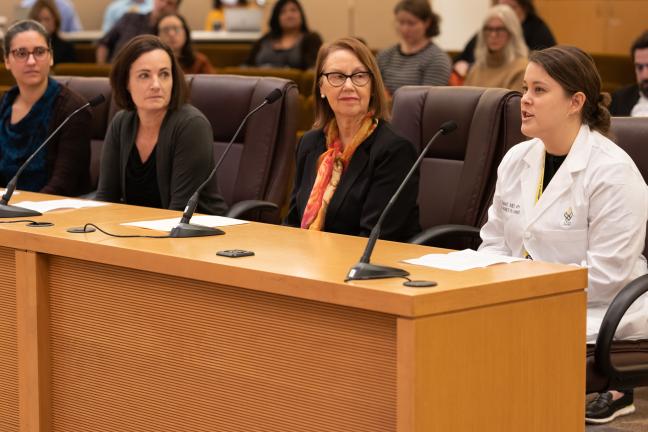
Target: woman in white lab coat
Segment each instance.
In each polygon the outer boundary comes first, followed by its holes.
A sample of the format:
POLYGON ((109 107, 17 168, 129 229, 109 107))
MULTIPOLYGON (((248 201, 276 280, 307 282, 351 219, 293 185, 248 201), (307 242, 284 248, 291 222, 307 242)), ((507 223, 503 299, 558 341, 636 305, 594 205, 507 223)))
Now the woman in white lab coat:
MULTIPOLYGON (((610 126, 610 116, 600 92, 600 77, 590 56, 575 47, 559 46, 532 53, 524 76, 524 92, 521 103, 522 132, 533 139, 514 146, 506 155, 499 166, 495 195, 488 214, 488 221, 481 230, 482 244, 479 250, 545 261, 588 266, 587 343, 594 343, 604 314, 613 298, 628 282, 648 272, 645 259, 642 255, 648 212, 648 188, 632 159, 606 136, 610 126)), ((586 415, 587 422, 601 423, 634 411, 632 389, 603 393, 588 405, 586 415)), ((637 301, 622 320, 616 336, 620 339, 648 339, 648 300, 645 296, 637 301)))

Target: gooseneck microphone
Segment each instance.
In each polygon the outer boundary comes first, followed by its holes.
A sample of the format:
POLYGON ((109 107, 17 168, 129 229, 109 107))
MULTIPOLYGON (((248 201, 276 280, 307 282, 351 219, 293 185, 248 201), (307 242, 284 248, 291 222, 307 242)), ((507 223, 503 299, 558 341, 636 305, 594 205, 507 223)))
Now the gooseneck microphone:
POLYGON ((180 223, 170 231, 170 237, 174 238, 195 237, 219 235, 225 234, 222 230, 216 228, 193 224, 190 223, 191 218, 195 212, 198 204, 200 193, 211 180, 224 160, 235 140, 250 117, 265 106, 273 103, 282 97, 282 91, 278 88, 271 91, 265 98, 263 102, 248 113, 241 122, 238 128, 211 172, 207 178, 196 190, 190 198, 184 210, 180 223))
POLYGON ((29 157, 20 167, 7 185, 5 192, 0 201, 0 218, 8 218, 32 216, 39 216, 42 214, 32 210, 14 206, 8 204, 16 188, 18 179, 21 174, 33 159, 51 140, 67 122, 77 114, 89 107, 97 106, 105 101, 104 95, 100 94, 91 99, 85 104, 74 111, 64 119, 61 123, 43 142, 29 157))
POLYGON ((455 121, 447 121, 441 125, 439 129, 428 142, 396 191, 388 202, 371 232, 364 252, 358 263, 351 268, 346 277, 345 282, 353 280, 364 280, 397 277, 405 277, 409 275, 407 271, 397 268, 370 264, 370 258, 376 242, 380 234, 383 221, 407 183, 422 161, 434 141, 441 135, 446 135, 454 131, 458 127, 455 121))

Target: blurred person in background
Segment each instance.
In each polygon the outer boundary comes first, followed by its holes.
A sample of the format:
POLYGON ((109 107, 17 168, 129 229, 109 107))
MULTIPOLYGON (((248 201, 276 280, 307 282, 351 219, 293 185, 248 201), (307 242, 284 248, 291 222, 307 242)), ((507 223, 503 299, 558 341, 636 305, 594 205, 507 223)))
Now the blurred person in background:
POLYGON ((648 116, 648 31, 646 31, 634 42, 631 48, 631 54, 634 64, 637 83, 625 87, 616 91, 612 95, 612 99, 610 107, 610 113, 614 116, 629 116, 644 117, 648 116))
POLYGON ((144 15, 136 13, 128 13, 122 16, 115 24, 98 42, 96 53, 96 62, 103 65, 111 60, 123 45, 136 36, 143 34, 156 34, 156 25, 161 16, 171 13, 176 13, 182 0, 154 0, 152 11, 144 15))
POLYGON ((145 14, 151 12, 153 5, 153 0, 114 0, 105 9, 102 26, 102 30, 104 33, 110 30, 113 26, 121 17, 127 13, 132 13, 145 14))
POLYGON ((213 74, 214 70, 207 57, 203 54, 194 50, 191 40, 190 30, 184 17, 176 13, 172 13, 164 16, 158 22, 156 28, 156 33, 164 43, 165 43, 172 49, 182 68, 184 73, 189 74, 213 74))
POLYGON ((279 0, 273 8, 269 22, 270 30, 253 45, 250 55, 246 63, 248 66, 265 67, 292 68, 305 70, 314 67, 318 51, 322 44, 322 40, 318 33, 310 31, 307 25, 306 18, 301 4, 296 0, 279 0))
POLYGON ((55 5, 51 0, 37 0, 32 7, 29 13, 29 19, 40 22, 48 33, 50 38, 50 42, 53 52, 53 64, 62 63, 71 63, 76 62, 76 55, 73 44, 60 38, 59 33, 61 23, 61 19, 58 10, 55 5))
MULTIPOLYGON (((521 23, 525 42, 529 50, 538 50, 550 47, 556 45, 556 41, 551 31, 545 22, 538 15, 532 0, 497 0, 497 4, 506 4, 512 8, 521 23)), ((477 42, 477 35, 475 35, 467 44, 462 53, 458 55, 455 59, 454 69, 460 76, 465 77, 469 68, 475 61, 475 49, 477 42)))
MULTIPOLYGON (((73 2, 70 0, 54 0, 60 15, 61 19, 60 31, 65 32, 74 32, 83 30, 81 22, 73 2)), ((22 0, 20 4, 21 8, 31 9, 37 0, 22 0)))
POLYGON ((493 7, 489 10, 483 23, 482 31, 478 35, 475 51, 475 63, 469 71, 464 84, 470 86, 504 88, 521 91, 522 89, 524 73, 528 62, 528 49, 523 39, 521 25, 514 12, 509 6, 500 4, 493 7))
POLYGON ((384 82, 388 92, 392 95, 400 87, 406 85, 420 85, 443 86, 448 84, 452 68, 449 56, 432 42, 431 38, 439 35, 440 17, 432 11, 428 0, 402 0, 395 6, 394 11, 396 22, 396 29, 400 39, 399 43, 379 53, 377 59, 384 82))

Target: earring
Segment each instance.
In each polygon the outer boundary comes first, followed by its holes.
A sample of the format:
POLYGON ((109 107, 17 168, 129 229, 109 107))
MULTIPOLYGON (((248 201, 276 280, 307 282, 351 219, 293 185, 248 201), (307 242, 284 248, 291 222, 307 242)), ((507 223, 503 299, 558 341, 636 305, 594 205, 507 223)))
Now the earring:
POLYGON ((323 94, 321 94, 321 98, 324 99, 325 99, 325 95, 323 94))

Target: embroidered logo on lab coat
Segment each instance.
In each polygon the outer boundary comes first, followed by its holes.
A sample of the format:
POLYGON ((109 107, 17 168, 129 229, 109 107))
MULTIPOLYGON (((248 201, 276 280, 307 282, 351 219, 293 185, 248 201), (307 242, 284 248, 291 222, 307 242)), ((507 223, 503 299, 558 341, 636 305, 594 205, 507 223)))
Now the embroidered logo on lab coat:
POLYGON ((562 223, 563 226, 571 226, 573 217, 574 215, 573 211, 571 207, 568 207, 563 214, 564 219, 562 223))

